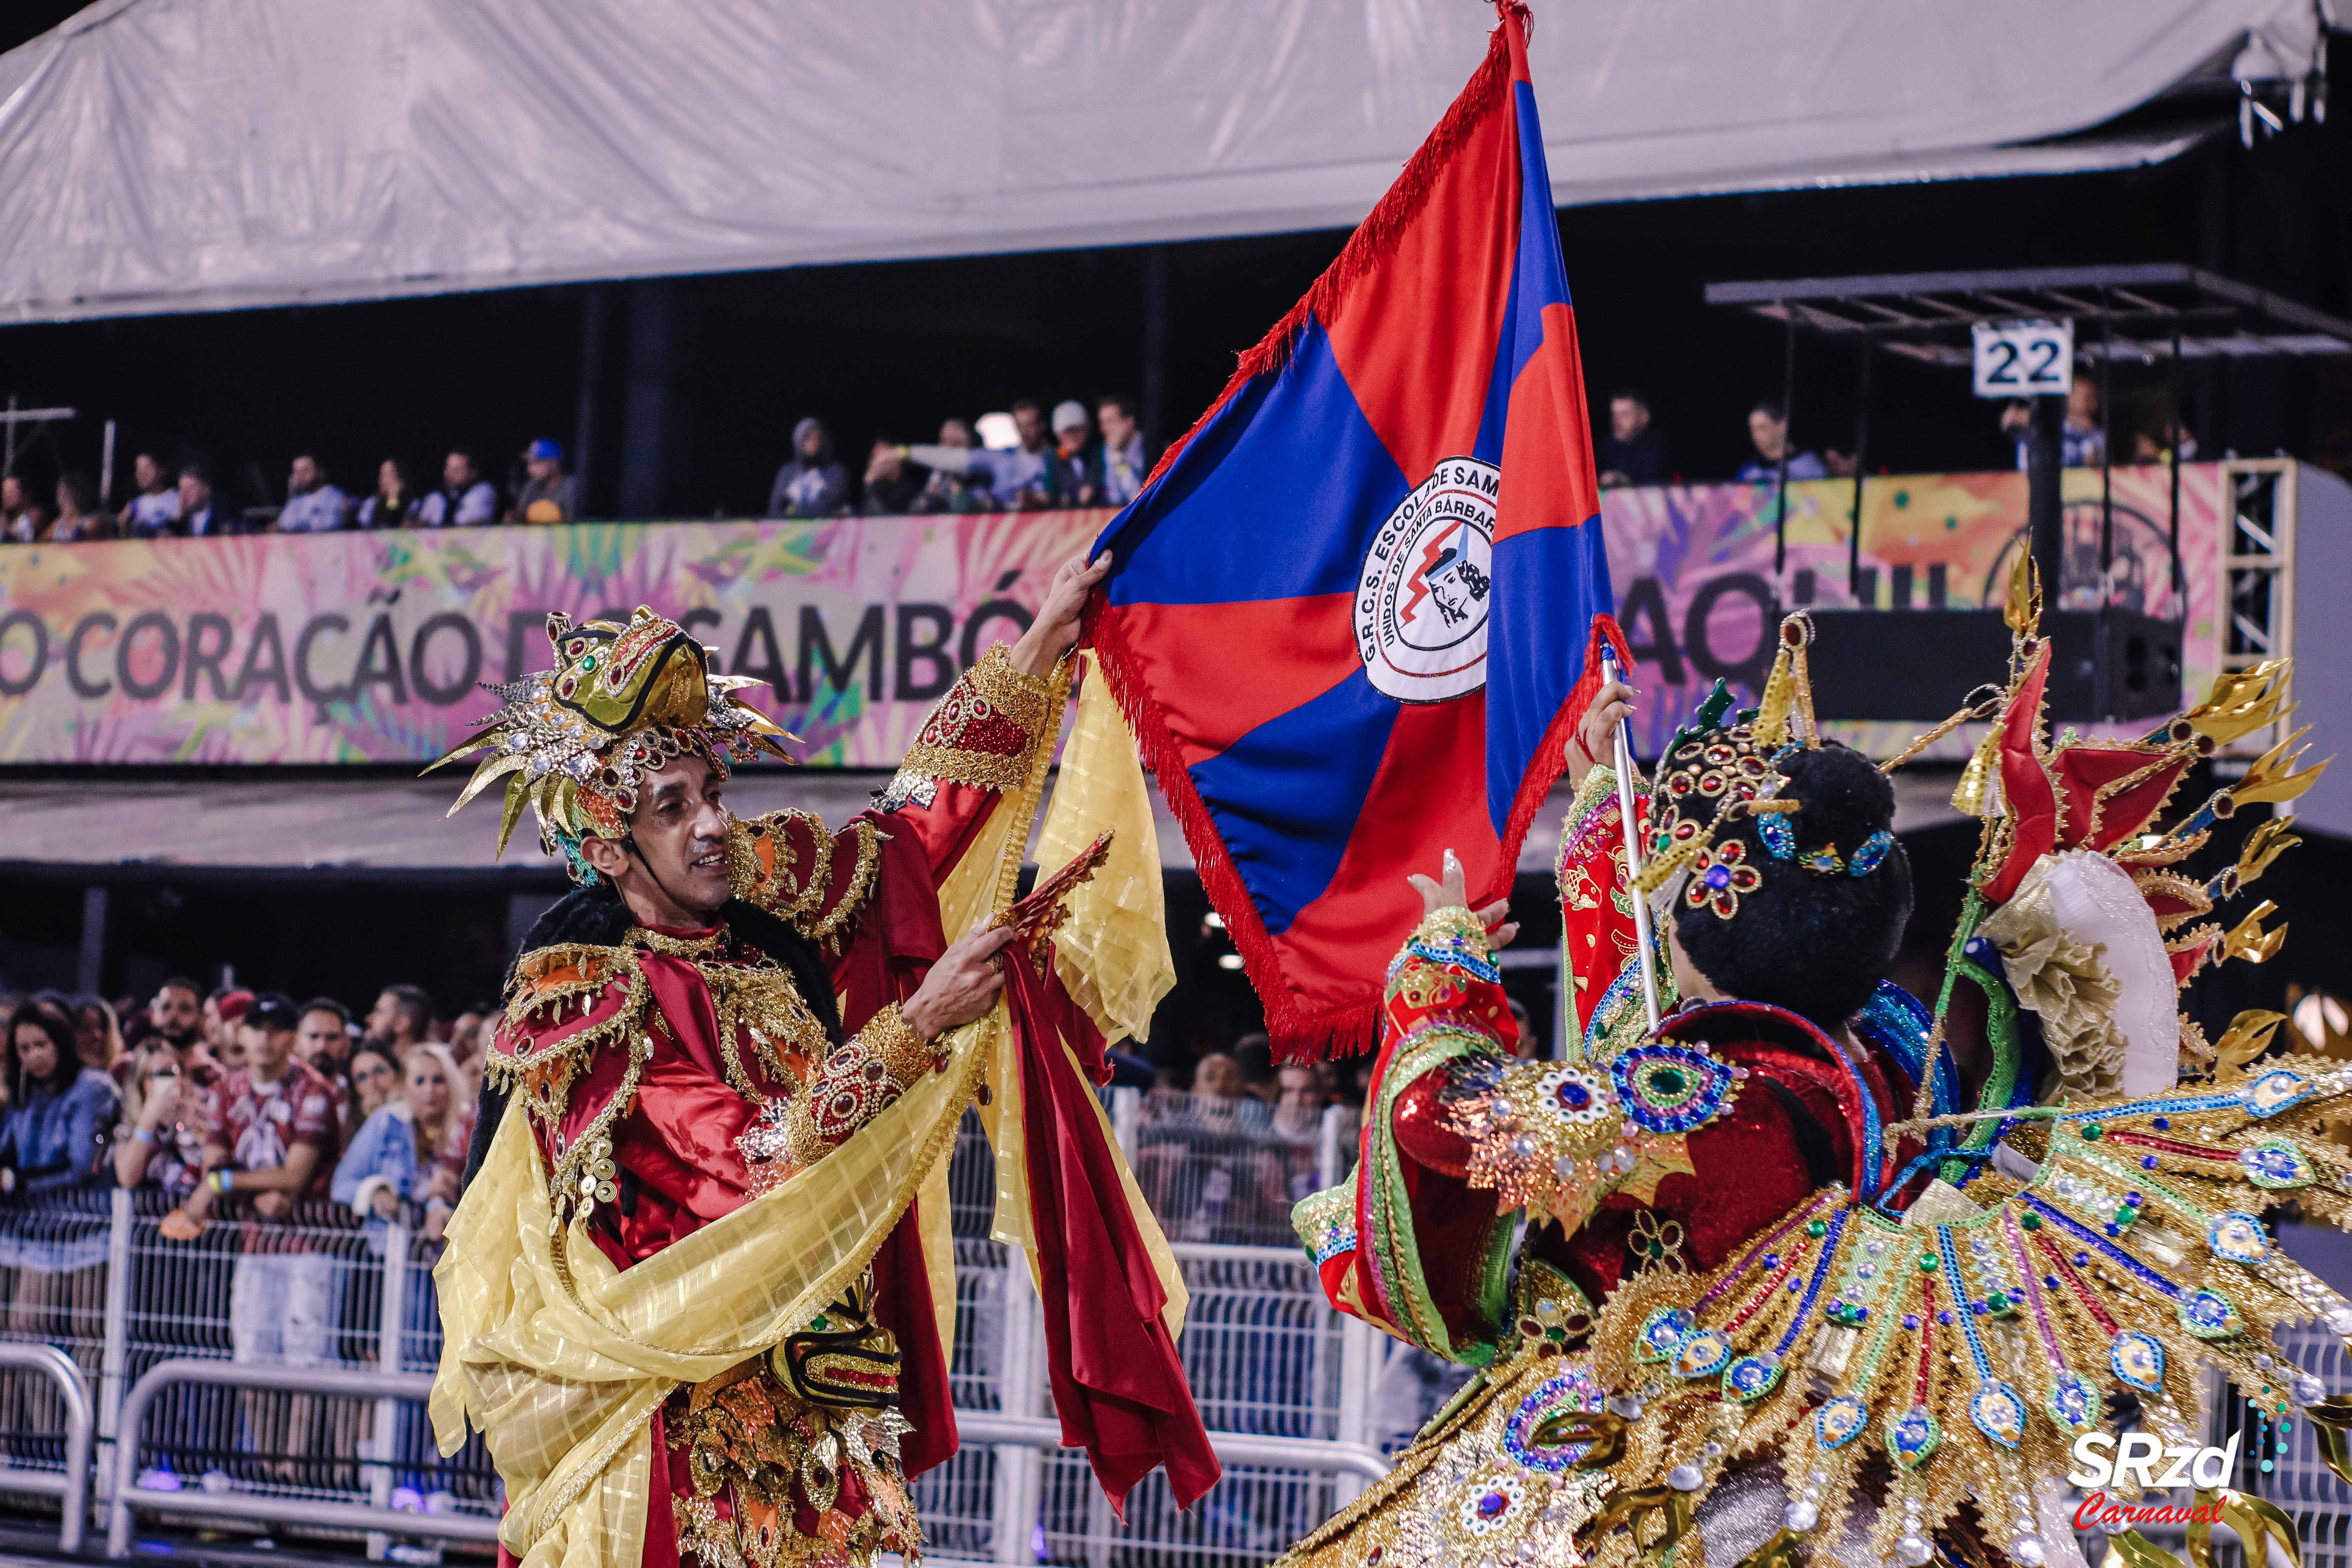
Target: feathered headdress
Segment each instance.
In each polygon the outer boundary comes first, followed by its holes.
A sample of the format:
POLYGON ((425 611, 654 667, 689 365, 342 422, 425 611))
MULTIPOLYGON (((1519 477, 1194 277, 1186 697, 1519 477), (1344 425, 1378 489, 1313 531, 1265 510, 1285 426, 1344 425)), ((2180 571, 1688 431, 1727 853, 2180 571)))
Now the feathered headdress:
POLYGON ((701 755, 723 778, 733 763, 763 752, 792 761, 778 742, 793 738, 732 694, 761 680, 709 673, 708 650, 676 623, 640 605, 624 626, 602 620, 577 626, 562 612, 551 613, 546 625, 555 666, 509 684, 486 684, 505 704, 481 729, 429 766, 426 772, 487 750, 450 815, 501 777, 508 779, 498 847, 501 854, 527 803, 537 812, 543 851, 564 856, 575 879, 586 880, 577 847, 585 836, 622 838, 637 801, 639 777, 684 753, 701 755))
MULTIPOLYGON (((2306 791, 2326 764, 2299 767, 2305 729, 2294 731, 2169 830, 2156 823, 2190 768, 2221 747, 2288 717, 2288 661, 2273 661, 2220 675, 2206 700, 2136 740, 2049 739, 2043 708, 2052 644, 2038 633, 2042 595, 2030 557, 2021 555, 2011 580, 2007 615, 2014 637, 2010 679, 1997 695, 1954 718, 1992 717, 1993 726, 1964 771, 1953 804, 1985 825, 1958 959, 2005 976, 2022 1005, 2039 1015, 2063 1087, 2088 1092, 2154 1092, 2172 1086, 2186 1054, 2193 1065, 2209 1053, 2193 1027, 2178 1017, 2175 992, 2206 965, 2231 956, 2260 962, 2277 951, 2285 928, 2262 929, 2273 907, 2264 902, 2232 929, 2190 922, 2239 893, 2296 839, 2286 817, 2263 823, 2231 866, 2206 879, 2185 876, 2177 868, 2243 805, 2288 802, 2306 791)), ((2221 1044, 2225 1056, 2268 1035, 2276 1015, 2242 1015, 2221 1044)))

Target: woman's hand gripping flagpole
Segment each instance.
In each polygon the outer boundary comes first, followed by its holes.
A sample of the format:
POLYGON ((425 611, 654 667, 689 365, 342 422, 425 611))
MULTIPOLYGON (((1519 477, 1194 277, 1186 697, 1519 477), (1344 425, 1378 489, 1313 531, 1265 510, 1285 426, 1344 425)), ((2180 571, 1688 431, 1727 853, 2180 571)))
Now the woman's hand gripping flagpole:
MULTIPOLYGON (((1602 664, 1603 689, 1593 699, 1592 714, 1585 727, 1591 729, 1593 717, 1606 721, 1612 708, 1615 711, 1614 722, 1609 724, 1612 753, 1612 759, 1624 843, 1625 867, 1636 940, 1642 998, 1647 1028, 1654 1035, 1660 1024, 1653 934, 1648 900, 1634 885, 1643 863, 1636 818, 1635 771, 1630 742, 1631 691, 1621 685, 1620 672, 1613 657, 1604 651, 1602 664)), ((1571 748, 1589 746, 1581 733, 1571 742, 1571 748)))

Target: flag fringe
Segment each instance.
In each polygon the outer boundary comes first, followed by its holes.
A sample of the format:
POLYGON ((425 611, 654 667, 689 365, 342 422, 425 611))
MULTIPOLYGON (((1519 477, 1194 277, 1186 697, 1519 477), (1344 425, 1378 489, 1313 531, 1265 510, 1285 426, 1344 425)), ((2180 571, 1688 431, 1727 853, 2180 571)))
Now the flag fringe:
POLYGON ((1164 711, 1150 693, 1118 616, 1105 616, 1106 600, 1098 594, 1088 604, 1083 635, 1116 701, 1129 721, 1140 752, 1195 858, 1196 871, 1213 907, 1220 912, 1265 1013, 1267 1031, 1280 1060, 1306 1060, 1361 1051, 1377 1040, 1380 1003, 1377 992, 1364 1000, 1313 1013, 1303 1008, 1286 984, 1273 941, 1186 767, 1181 749, 1168 727, 1164 711))
POLYGON ((1312 314, 1328 329, 1335 322, 1339 302, 1352 285, 1391 256, 1402 235, 1425 206, 1441 170, 1489 114, 1499 111, 1509 100, 1510 59, 1507 30, 1513 19, 1525 26, 1526 6, 1515 4, 1503 6, 1504 17, 1490 35, 1488 53, 1439 122, 1405 164, 1399 176, 1352 234, 1339 254, 1289 311, 1252 348, 1242 353, 1226 384, 1188 431, 1163 452, 1146 480, 1146 488, 1161 477, 1190 442, 1248 383, 1261 374, 1278 373, 1286 363, 1297 336, 1312 314))
POLYGON ((1554 714, 1521 782, 1504 828, 1505 866, 1515 868, 1518 854, 1536 815, 1566 766, 1565 746, 1579 726, 1601 681, 1601 655, 1605 648, 1613 652, 1622 673, 1628 679, 1634 668, 1622 630, 1612 614, 1594 615, 1588 640, 1583 673, 1554 714))

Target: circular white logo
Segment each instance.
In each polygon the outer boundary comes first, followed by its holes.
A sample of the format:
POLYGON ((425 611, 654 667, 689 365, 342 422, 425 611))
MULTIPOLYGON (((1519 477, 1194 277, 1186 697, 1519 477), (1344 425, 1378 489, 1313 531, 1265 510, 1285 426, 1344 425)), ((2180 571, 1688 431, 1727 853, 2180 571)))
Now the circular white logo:
POLYGON ((1447 458, 1402 502, 1380 529, 1366 556, 1355 603, 1353 626, 1372 687, 1400 702, 1426 703, 1446 700, 1477 689, 1485 684, 1493 531, 1500 469, 1471 458, 1447 458))

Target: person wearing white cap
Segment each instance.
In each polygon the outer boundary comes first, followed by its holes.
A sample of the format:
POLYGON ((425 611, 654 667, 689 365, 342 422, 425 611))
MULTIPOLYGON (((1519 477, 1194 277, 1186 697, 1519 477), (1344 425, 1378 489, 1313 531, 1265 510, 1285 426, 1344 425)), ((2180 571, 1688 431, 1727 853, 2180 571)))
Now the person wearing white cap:
POLYGON ((1101 504, 1101 452, 1091 441, 1091 423, 1084 405, 1075 400, 1064 400, 1053 409, 1051 423, 1055 441, 1051 489, 1061 505, 1089 507, 1101 504))

